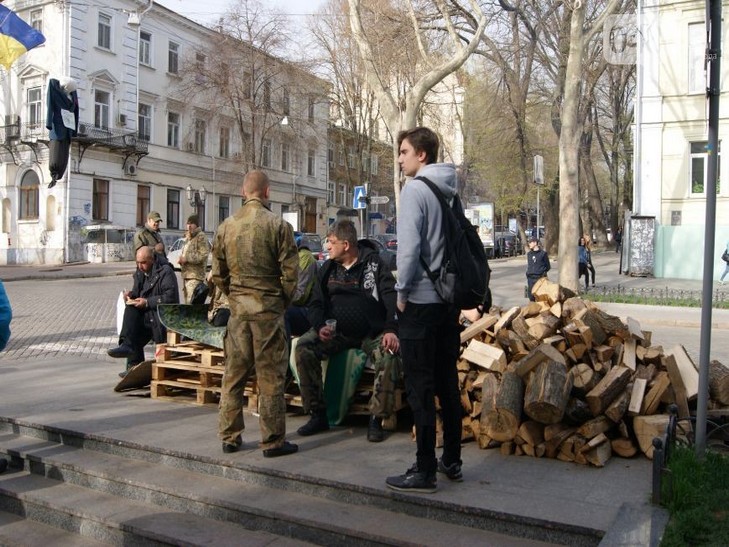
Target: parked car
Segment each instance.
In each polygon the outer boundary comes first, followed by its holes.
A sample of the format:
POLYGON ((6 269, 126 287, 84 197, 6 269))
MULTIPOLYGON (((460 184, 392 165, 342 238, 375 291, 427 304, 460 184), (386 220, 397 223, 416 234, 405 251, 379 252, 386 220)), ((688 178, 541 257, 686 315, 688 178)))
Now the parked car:
POLYGON ((515 256, 523 254, 523 244, 517 233, 510 232, 498 232, 494 234, 494 257, 499 258, 515 256))
POLYGON ((381 242, 388 250, 397 251, 397 234, 378 234, 373 236, 373 238, 381 242))
MULTIPOLYGON (((179 257, 180 259, 185 242, 185 238, 179 238, 168 248, 167 257, 168 260, 175 270, 180 270, 179 257)), ((212 264, 212 255, 209 251, 206 268, 211 270, 212 264)), ((212 241, 208 238, 209 250, 212 250, 212 241)))

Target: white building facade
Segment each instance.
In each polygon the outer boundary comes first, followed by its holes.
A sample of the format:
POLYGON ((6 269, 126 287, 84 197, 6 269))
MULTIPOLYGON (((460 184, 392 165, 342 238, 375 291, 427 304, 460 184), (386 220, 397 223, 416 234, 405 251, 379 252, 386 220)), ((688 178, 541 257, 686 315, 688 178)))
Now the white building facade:
POLYGON ((25 54, 2 76, 4 92, 0 98, 5 124, 0 133, 0 264, 57 264, 67 262, 129 259, 117 252, 101 253, 87 243, 91 227, 116 227, 124 240, 145 222, 149 210, 159 211, 163 219, 162 231, 168 245, 184 233, 186 218, 196 212, 205 231, 211 236, 218 224, 242 205, 241 182, 248 167, 264 168, 272 181, 271 208, 303 231, 324 233, 326 226, 327 184, 327 91, 325 82, 276 58, 269 62, 286 68, 276 72, 277 86, 267 84, 267 130, 248 126, 251 112, 231 110, 224 101, 188 96, 181 85, 192 61, 204 64, 218 34, 150 1, 112 0, 102 3, 79 3, 27 0, 4 3, 45 35, 47 43, 25 54), (69 76, 76 82, 79 105, 79 130, 71 145, 68 167, 63 178, 50 189, 46 100, 49 80, 69 76), (248 140, 260 143, 259 163, 251 163, 244 152, 248 140))
MULTIPOLYGON (((656 277, 698 279, 703 278, 703 258, 707 179, 708 105, 706 95, 708 82, 704 67, 706 43, 706 1, 675 2, 650 0, 639 3, 638 28, 638 89, 636 101, 636 160, 632 217, 640 217, 638 223, 648 221, 653 227, 645 234, 652 235, 652 249, 643 248, 652 255, 653 273, 656 277)), ((724 57, 722 64, 719 167, 720 179, 717 188, 714 280, 724 271, 724 264, 719 258, 729 239, 729 182, 720 174, 727 173, 726 156, 721 150, 722 141, 729 137, 729 95, 727 91, 729 67, 724 57)), ((634 248, 624 255, 630 263, 641 251, 634 248)), ((723 25, 723 36, 727 37, 727 26, 723 25)), ((632 245, 635 238, 634 234, 629 237, 632 245)), ((724 14, 729 5, 724 1, 724 14)), ((726 51, 726 39, 721 48, 726 51)))

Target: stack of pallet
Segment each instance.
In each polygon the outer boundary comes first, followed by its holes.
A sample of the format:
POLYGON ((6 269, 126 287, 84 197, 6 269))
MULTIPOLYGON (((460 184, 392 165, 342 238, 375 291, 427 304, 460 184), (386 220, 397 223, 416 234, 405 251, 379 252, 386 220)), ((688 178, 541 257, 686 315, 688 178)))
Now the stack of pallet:
MULTIPOLYGON (((168 331, 167 344, 160 348, 152 369, 151 398, 162 398, 199 404, 217 404, 220 397, 222 376, 224 371, 224 354, 222 350, 193 341, 184 341, 178 332, 168 331)), ((248 408, 255 411, 257 403, 257 388, 254 378, 248 382, 245 392, 248 408)))
MULTIPOLYGON (((499 446, 502 453, 552 457, 567 461, 603 466, 613 453, 627 458, 641 451, 651 459, 653 451, 652 439, 664 431, 669 417, 666 406, 676 403, 680 418, 688 418, 698 393, 698 370, 682 345, 666 351, 652 341, 650 332, 641 329, 637 321, 628 318, 626 324, 568 290, 544 279, 534 286, 536 302, 484 317, 467 328, 461 335, 462 351, 459 367, 463 405, 466 413, 463 423, 463 439, 476 439, 482 448, 499 446)), ((729 404, 729 367, 712 360, 710 381, 713 408, 729 404)))

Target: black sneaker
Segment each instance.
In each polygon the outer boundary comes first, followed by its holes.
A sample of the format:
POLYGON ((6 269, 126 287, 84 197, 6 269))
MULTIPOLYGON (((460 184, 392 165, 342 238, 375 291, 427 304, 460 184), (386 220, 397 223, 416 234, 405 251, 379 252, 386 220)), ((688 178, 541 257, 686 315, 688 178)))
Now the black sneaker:
POLYGON ((263 456, 267 458, 271 458, 284 456, 296 453, 298 450, 298 445, 295 444, 288 441, 284 441, 282 445, 278 447, 266 449, 263 450, 263 456))
POLYGON ((130 344, 123 343, 117 347, 106 350, 108 355, 113 358, 124 358, 128 357, 134 353, 134 349, 130 344))
POLYGON ((304 425, 297 429, 297 433, 302 436, 310 436, 325 431, 329 430, 330 426, 329 425, 327 416, 325 411, 323 412, 318 411, 313 413, 312 414, 310 420, 304 425))
POLYGON ((375 416, 371 416, 369 422, 367 436, 367 440, 370 442, 382 442, 384 439, 384 433, 381 421, 381 419, 375 416))
POLYGON ((405 474, 401 475, 388 477, 386 480, 386 484, 389 488, 397 491, 408 492, 435 493, 437 490, 437 481, 435 473, 427 473, 417 471, 417 466, 415 465, 407 470, 405 474))
POLYGON ((463 480, 461 465, 459 462, 455 462, 447 466, 444 464, 442 459, 438 459, 437 471, 443 474, 450 480, 454 482, 462 482, 463 480))

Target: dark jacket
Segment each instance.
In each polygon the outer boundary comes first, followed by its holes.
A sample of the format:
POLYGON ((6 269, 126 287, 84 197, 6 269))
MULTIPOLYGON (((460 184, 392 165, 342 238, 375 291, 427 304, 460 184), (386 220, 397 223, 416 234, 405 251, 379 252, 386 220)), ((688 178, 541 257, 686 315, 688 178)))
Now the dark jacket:
POLYGON ((77 132, 79 113, 79 105, 76 91, 71 92, 69 97, 61 86, 59 80, 53 78, 49 80, 47 95, 47 114, 46 127, 49 131, 49 138, 52 140, 69 140, 76 136, 77 132), (70 111, 74 116, 75 127, 72 130, 64 125, 61 110, 70 111))
POLYGON ((179 293, 176 275, 172 267, 166 259, 155 254, 155 261, 151 272, 147 277, 139 268, 133 275, 134 284, 129 298, 144 298, 148 301, 144 316, 145 326, 152 329, 154 341, 158 343, 164 342, 166 335, 166 329, 160 322, 157 310, 158 304, 179 304, 179 293))
POLYGON ((528 278, 532 277, 537 278, 544 277, 551 268, 547 252, 542 249, 527 252, 527 266, 526 275, 528 278))
MULTIPOLYGON (((397 328, 395 279, 388 267, 379 255, 374 245, 367 240, 360 240, 358 244, 359 254, 358 260, 349 270, 350 275, 357 279, 361 294, 343 295, 336 295, 344 305, 365 306, 359 309, 368 317, 369 327, 368 337, 374 337, 384 332, 397 333, 397 328)), ((319 270, 317 282, 314 286, 313 296, 309 304, 309 320, 313 328, 318 331, 325 323, 326 319, 337 318, 337 312, 332 309, 332 297, 329 293, 328 286, 329 278, 337 268, 344 268, 332 260, 327 260, 319 270)), ((341 327, 338 323, 338 333, 341 327)), ((348 332, 342 332, 346 337, 348 332)))

